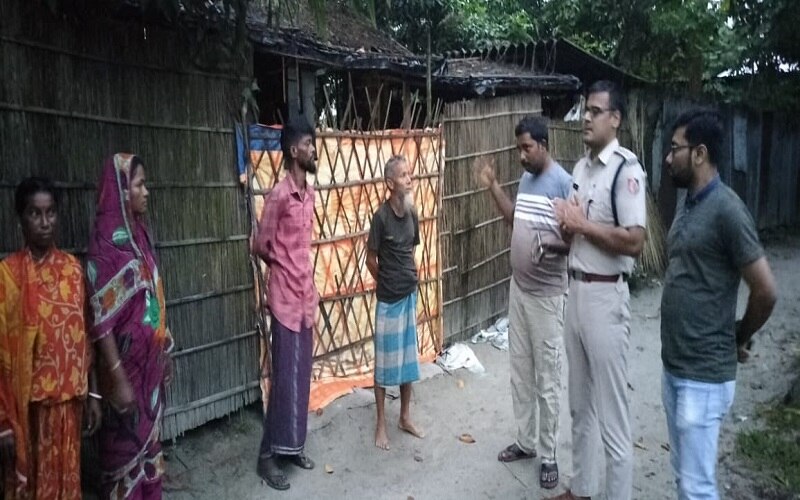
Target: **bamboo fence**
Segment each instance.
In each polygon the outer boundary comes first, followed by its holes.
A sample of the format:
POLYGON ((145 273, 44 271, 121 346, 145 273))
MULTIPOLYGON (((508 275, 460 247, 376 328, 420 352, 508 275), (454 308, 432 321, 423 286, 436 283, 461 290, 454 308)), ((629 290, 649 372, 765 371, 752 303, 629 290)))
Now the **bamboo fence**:
POLYGON ((250 70, 244 68, 239 74, 198 72, 190 63, 191 51, 175 33, 160 28, 117 21, 52 17, 40 2, 0 1, 0 68, 0 145, 0 257, 18 249, 22 243, 13 206, 13 189, 22 178, 36 174, 51 177, 61 189, 59 246, 83 258, 94 217, 96 185, 104 157, 119 151, 135 152, 144 159, 151 194, 149 220, 154 235, 167 295, 167 320, 176 340, 175 362, 176 376, 168 392, 163 438, 171 438, 258 399, 258 341, 254 326, 253 279, 248 270, 247 236, 249 228, 244 201, 233 167, 235 155, 232 112, 236 110, 250 70))
MULTIPOLYGON (((386 197, 383 166, 390 157, 399 154, 407 158, 415 184, 414 197, 420 225, 420 245, 415 249, 419 278, 417 320, 418 352, 422 360, 432 361, 441 348, 442 334, 441 295, 441 269, 439 243, 439 215, 443 153, 440 128, 423 130, 355 131, 324 131, 317 134, 318 170, 313 179, 316 197, 311 254, 315 285, 320 295, 320 317, 314 328, 314 343, 310 410, 321 408, 340 395, 358 386, 371 386, 374 363, 373 337, 376 302, 375 292, 376 284, 366 268, 366 244, 372 217, 386 197)), ((280 151, 251 151, 254 214, 260 219, 264 197, 285 174, 280 151)), ((262 342, 262 393, 265 406, 269 389, 269 338, 266 330, 262 342)), ((261 272, 267 274, 269 269, 262 265, 261 272)))

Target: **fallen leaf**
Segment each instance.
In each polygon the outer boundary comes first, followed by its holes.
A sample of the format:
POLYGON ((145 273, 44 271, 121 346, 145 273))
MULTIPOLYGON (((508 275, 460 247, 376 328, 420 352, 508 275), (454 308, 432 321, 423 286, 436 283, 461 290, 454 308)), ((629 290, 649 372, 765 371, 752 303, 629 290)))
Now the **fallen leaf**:
POLYGON ((325 464, 324 469, 327 474, 332 474, 334 471, 333 467, 329 464, 325 464))
POLYGON ((316 410, 316 416, 318 417, 323 415, 323 410, 324 409, 320 408, 316 410))
POLYGON ((458 438, 461 442, 469 444, 471 444, 475 443, 475 440, 470 434, 466 433, 465 434, 461 434, 458 438))
POLYGON ((644 442, 643 437, 638 440, 639 441, 634 442, 634 446, 642 450, 647 451, 648 449, 644 444, 644 442))
POLYGON ((667 443, 663 443, 662 445, 661 443, 661 448, 662 448, 666 451, 670 451, 671 449, 669 444, 667 443))
POLYGON ((465 385, 464 381, 462 379, 458 379, 457 382, 457 386, 459 389, 463 389, 465 385))
POLYGON ((423 457, 419 455, 414 455, 414 460, 417 462, 423 462, 423 457))

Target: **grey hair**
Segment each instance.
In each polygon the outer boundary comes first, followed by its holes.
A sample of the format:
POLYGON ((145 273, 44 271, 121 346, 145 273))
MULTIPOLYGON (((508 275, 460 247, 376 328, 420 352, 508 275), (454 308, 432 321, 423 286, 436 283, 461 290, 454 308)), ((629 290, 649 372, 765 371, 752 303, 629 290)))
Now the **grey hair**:
POLYGON ((402 163, 406 163, 407 161, 405 157, 401 155, 394 155, 387 161, 384 167, 384 179, 394 178, 395 172, 397 167, 402 163))

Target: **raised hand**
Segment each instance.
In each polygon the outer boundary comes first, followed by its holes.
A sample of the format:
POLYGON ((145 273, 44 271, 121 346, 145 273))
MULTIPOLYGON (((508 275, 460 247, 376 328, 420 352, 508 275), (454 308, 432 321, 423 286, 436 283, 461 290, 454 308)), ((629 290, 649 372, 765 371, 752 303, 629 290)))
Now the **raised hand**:
POLYGON ((480 185, 485 188, 489 188, 496 180, 494 158, 486 156, 482 156, 475 159, 473 163, 473 168, 476 179, 479 184, 480 185))

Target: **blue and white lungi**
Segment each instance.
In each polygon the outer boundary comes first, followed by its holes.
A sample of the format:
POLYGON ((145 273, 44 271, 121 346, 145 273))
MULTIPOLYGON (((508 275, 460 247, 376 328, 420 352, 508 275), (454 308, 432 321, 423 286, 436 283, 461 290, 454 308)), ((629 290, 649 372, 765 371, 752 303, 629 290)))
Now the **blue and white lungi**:
POLYGON ((399 301, 392 303, 377 302, 376 325, 374 338, 375 354, 375 385, 383 387, 400 385, 419 380, 419 371, 416 324, 417 292, 415 291, 399 301))

